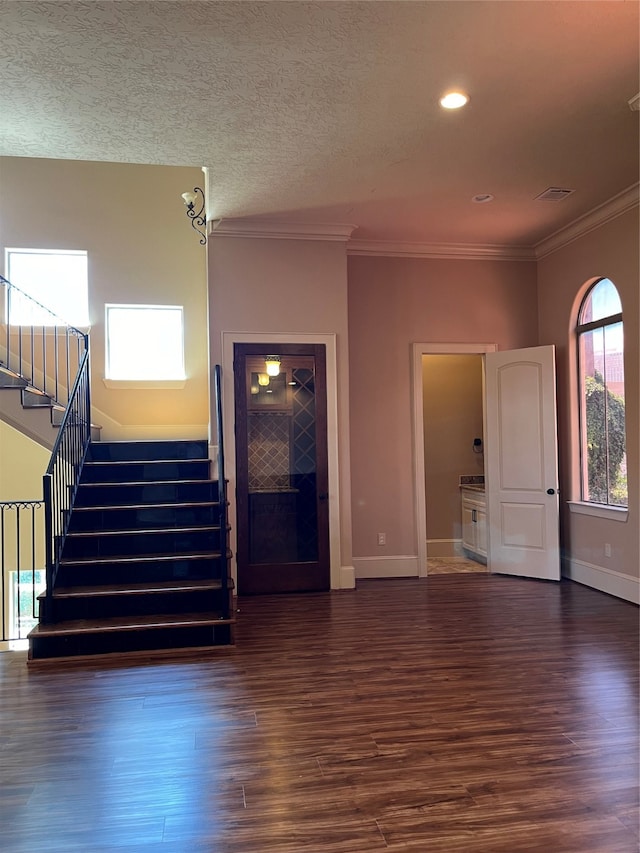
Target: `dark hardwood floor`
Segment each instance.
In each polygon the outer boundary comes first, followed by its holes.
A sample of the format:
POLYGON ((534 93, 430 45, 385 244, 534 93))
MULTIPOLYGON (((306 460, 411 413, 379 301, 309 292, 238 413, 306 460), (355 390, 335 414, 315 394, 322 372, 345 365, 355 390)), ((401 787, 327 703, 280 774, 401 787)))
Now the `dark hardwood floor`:
POLYGON ((471 853, 635 853, 638 849, 638 608, 564 580, 561 585, 471 573, 418 580, 360 582, 357 591, 242 599, 238 616, 237 648, 215 648, 207 657, 106 667, 92 665, 28 670, 24 653, 0 654, 0 849, 5 853, 135 851, 146 853, 353 853, 404 851, 471 853))

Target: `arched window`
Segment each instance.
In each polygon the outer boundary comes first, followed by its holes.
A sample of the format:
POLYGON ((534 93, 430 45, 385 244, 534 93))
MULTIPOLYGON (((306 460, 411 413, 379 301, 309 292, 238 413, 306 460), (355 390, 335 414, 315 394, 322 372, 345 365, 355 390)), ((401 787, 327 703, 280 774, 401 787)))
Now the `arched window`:
POLYGON ((625 430, 625 406, 622 305, 617 289, 611 280, 603 277, 592 285, 583 299, 578 316, 577 331, 580 386, 581 499, 586 502, 624 507, 628 506, 625 430))

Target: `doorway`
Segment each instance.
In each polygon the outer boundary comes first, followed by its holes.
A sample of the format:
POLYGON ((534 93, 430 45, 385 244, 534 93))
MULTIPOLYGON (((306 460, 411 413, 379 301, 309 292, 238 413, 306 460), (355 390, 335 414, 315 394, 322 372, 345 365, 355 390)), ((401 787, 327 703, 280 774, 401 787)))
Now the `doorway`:
POLYGON ((451 356, 466 355, 476 355, 481 358, 487 353, 496 351, 496 344, 472 344, 454 343, 450 344, 414 343, 412 347, 413 430, 413 439, 415 466, 414 471, 417 546, 418 560, 418 575, 425 578, 428 574, 427 513, 427 506, 425 482, 428 471, 425 464, 425 408, 438 405, 438 401, 425 399, 423 379, 423 357, 430 355, 451 356))
POLYGON ((412 374, 414 419, 413 442, 415 465, 416 524, 419 576, 427 576, 427 558, 422 356, 429 353, 484 353, 484 431, 486 450, 487 489, 486 493, 487 561, 490 572, 556 581, 560 578, 557 422, 555 392, 555 351, 552 345, 498 352, 493 344, 413 344, 412 374))
POLYGON ((445 574, 475 572, 486 572, 486 558, 483 417, 483 367, 481 354, 451 354, 427 354, 422 357, 427 557, 429 574, 445 574))
POLYGON ((259 594, 327 590, 330 586, 327 432, 326 366, 325 347, 321 344, 278 344, 275 354, 273 344, 235 343, 234 350, 235 418, 238 594, 259 594))

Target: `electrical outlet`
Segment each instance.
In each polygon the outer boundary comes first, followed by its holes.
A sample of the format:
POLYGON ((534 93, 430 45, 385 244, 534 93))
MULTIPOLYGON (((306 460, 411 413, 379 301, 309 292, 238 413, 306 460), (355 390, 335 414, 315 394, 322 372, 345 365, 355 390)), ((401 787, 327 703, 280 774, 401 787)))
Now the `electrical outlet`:
POLYGON ((604 553, 605 557, 611 557, 611 546, 609 543, 605 543, 604 548, 604 553))
POLYGON ((377 534, 377 542, 378 546, 382 546, 386 544, 386 533, 381 532, 377 534))

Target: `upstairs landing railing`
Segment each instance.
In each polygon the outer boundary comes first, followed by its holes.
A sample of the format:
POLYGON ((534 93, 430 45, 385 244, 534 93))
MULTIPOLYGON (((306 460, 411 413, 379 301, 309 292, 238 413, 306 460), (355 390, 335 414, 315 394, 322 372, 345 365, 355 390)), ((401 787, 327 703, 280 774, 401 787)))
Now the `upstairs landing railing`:
POLYGON ((47 621, 51 614, 53 591, 70 516, 91 436, 89 350, 89 335, 73 327, 0 275, 0 284, 4 298, 0 303, 2 314, 0 353, 0 366, 28 387, 47 396, 53 404, 65 409, 47 470, 43 478, 46 584, 43 618, 47 621))
POLYGON ((0 649, 4 649, 8 643, 17 646, 17 641, 25 641, 29 631, 38 623, 38 596, 45 586, 44 525, 44 506, 42 500, 17 500, 13 501, 0 501, 0 588, 1 592, 0 609, 1 618, 0 649))

